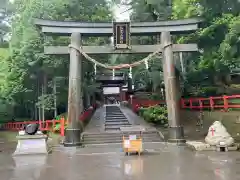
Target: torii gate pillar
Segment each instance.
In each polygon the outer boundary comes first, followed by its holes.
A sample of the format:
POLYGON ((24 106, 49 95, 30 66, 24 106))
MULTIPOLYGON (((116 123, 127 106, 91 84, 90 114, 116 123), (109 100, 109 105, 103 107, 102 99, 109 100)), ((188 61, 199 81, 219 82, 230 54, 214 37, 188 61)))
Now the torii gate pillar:
MULTIPOLYGON (((69 81, 68 102, 68 117, 67 115, 68 126, 66 130, 66 133, 64 142, 64 146, 80 146, 81 144, 81 136, 82 128, 81 124, 80 119, 79 120, 82 110, 82 102, 81 73, 82 66, 81 55, 76 49, 72 48, 70 50, 70 56, 69 77, 69 81)), ((71 36, 71 44, 76 47, 80 47, 81 45, 81 34, 79 33, 72 33, 71 36)))
POLYGON ((178 143, 183 143, 185 142, 184 137, 183 127, 181 126, 180 119, 180 98, 177 91, 178 91, 176 78, 175 67, 173 57, 173 52, 172 45, 171 36, 170 32, 162 32, 161 35, 161 42, 164 46, 163 51, 163 63, 164 79, 165 87, 166 101, 168 114, 169 128, 169 133, 168 140, 169 142, 178 143))

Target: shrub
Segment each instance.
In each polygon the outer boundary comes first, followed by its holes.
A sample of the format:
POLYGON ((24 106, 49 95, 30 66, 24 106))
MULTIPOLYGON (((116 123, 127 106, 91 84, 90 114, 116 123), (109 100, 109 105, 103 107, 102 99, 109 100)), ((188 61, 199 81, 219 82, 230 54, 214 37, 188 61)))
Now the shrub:
POLYGON ((167 110, 165 106, 162 107, 158 105, 157 106, 153 106, 148 108, 141 108, 140 111, 140 116, 141 116, 147 121, 151 123, 157 124, 160 125, 164 125, 168 124, 168 121, 167 110))
MULTIPOLYGON (((89 108, 85 111, 83 113, 79 118, 79 120, 82 124, 83 122, 83 127, 84 125, 85 127, 90 120, 95 110, 95 108, 91 107, 89 108)), ((61 123, 56 123, 56 124, 53 129, 54 129, 54 132, 59 133, 60 133, 61 127, 61 123)), ((61 119, 61 117, 64 117, 64 119, 67 119, 67 115, 66 113, 61 115, 60 115, 55 118, 57 120, 61 119)), ((68 127, 67 122, 66 120, 65 122, 64 129, 66 129, 68 127)))
MULTIPOLYGON (((60 123, 56 123, 55 127, 53 128, 55 133, 60 133, 61 128, 61 124, 60 123)), ((67 127, 67 122, 65 122, 65 126, 64 129, 68 128, 67 127)))

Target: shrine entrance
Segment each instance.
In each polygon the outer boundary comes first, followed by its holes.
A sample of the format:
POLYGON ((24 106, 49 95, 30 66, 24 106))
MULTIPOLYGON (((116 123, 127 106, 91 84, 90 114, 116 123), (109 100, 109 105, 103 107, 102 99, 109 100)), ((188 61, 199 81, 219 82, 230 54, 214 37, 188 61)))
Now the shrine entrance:
POLYGON ((132 79, 132 68, 140 64, 144 63, 148 70, 148 61, 155 56, 162 59, 166 99, 169 123, 169 141, 174 142, 184 142, 183 126, 181 126, 180 115, 180 97, 178 93, 178 89, 176 83, 176 71, 173 56, 173 52, 189 52, 198 51, 197 44, 173 44, 171 38, 171 34, 180 34, 184 32, 192 32, 198 29, 199 19, 192 19, 152 22, 143 22, 133 23, 125 22, 103 23, 90 23, 78 22, 56 21, 36 19, 35 24, 40 27, 42 32, 46 34, 66 36, 71 36, 71 42, 69 46, 48 46, 44 47, 44 53, 57 55, 70 54, 69 85, 68 108, 68 128, 66 129, 65 146, 79 146, 81 143, 81 137, 82 129, 80 126, 79 117, 83 109, 82 103, 81 74, 82 63, 83 57, 92 62, 96 70, 97 66, 111 70, 114 78, 115 78, 115 70, 123 68, 129 68, 129 78, 132 79), (110 66, 97 61, 90 56, 93 54, 137 54, 135 53, 149 54, 147 57, 131 64, 121 64, 117 66, 110 66), (82 36, 109 37, 114 36, 114 47, 108 46, 82 46, 82 36), (130 45, 130 36, 140 36, 144 35, 159 36, 161 40, 159 44, 147 45, 130 45))
POLYGON ((126 82, 126 78, 124 74, 125 73, 115 73, 113 76, 113 74, 109 72, 105 72, 104 74, 98 75, 96 77, 96 82, 101 84, 102 94, 102 100, 103 104, 119 104, 123 101, 126 100, 126 92, 124 92, 124 88, 123 87, 127 85, 126 82))

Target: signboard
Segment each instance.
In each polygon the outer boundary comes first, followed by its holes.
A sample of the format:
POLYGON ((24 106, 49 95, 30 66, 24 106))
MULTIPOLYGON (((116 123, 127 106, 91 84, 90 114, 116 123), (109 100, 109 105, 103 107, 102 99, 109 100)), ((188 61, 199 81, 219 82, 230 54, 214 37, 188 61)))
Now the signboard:
POLYGON ((104 87, 103 89, 103 93, 104 95, 115 94, 119 94, 120 92, 120 88, 118 87, 104 87))
POLYGON ((113 26, 114 42, 114 48, 117 49, 129 49, 130 47, 130 23, 128 22, 114 22, 113 26))

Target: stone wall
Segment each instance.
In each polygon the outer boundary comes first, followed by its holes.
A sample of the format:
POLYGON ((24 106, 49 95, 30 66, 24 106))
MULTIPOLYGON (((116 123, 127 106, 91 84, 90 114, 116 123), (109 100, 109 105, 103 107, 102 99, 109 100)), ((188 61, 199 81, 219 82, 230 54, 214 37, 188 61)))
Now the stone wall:
MULTIPOLYGON (((221 121, 228 131, 235 139, 240 140, 240 112, 238 111, 227 112, 215 111, 212 112, 208 111, 204 111, 203 120, 203 124, 204 126, 203 131, 207 132, 210 125, 215 121, 221 121)), ((181 111, 181 120, 183 125, 187 127, 188 126, 196 126, 196 122, 198 117, 199 117, 199 111, 192 111, 185 110, 181 111)))

